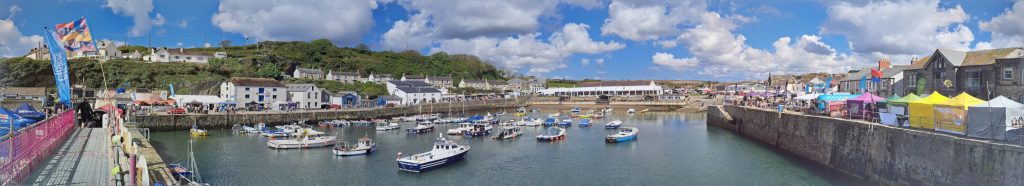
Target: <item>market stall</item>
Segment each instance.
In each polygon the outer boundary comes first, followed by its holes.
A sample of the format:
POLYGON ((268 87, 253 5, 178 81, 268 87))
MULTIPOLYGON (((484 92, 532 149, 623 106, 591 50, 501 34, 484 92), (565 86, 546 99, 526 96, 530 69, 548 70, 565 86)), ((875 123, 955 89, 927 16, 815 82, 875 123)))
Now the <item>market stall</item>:
POLYGON ((846 105, 850 118, 857 119, 869 119, 874 117, 872 114, 877 112, 877 107, 876 103, 885 99, 881 97, 876 96, 870 93, 865 93, 852 99, 848 99, 846 105))
POLYGON ((966 130, 966 127, 969 123, 967 119, 967 112, 969 107, 986 102, 976 98, 966 93, 961 93, 961 94, 948 100, 945 102, 935 104, 934 108, 935 110, 935 130, 945 132, 956 134, 965 134, 966 130))
POLYGON ((934 129, 934 113, 935 115, 934 106, 936 104, 945 102, 949 100, 949 98, 942 95, 937 92, 933 92, 933 93, 926 97, 913 101, 908 102, 909 108, 909 116, 910 126, 915 128, 934 129))
POLYGON ((1024 104, 1019 103, 1002 96, 999 96, 989 101, 974 105, 969 107, 967 111, 967 117, 969 125, 967 125, 966 136, 988 139, 1001 140, 1007 140, 1011 141, 1018 140, 1022 123, 1024 120, 1024 104))

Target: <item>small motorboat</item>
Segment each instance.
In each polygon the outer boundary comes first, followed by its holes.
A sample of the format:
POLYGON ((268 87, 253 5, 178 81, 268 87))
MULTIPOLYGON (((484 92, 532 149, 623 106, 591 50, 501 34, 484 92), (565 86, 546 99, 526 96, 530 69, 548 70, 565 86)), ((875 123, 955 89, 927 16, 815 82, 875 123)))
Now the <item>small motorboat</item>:
POLYGON ((431 124, 417 124, 414 128, 408 129, 407 128, 408 133, 417 134, 431 132, 433 132, 435 127, 431 124))
POLYGON ((591 124, 591 120, 589 119, 582 119, 580 122, 579 126, 582 127, 589 127, 591 124))
POLYGON ((618 133, 606 136, 605 142, 610 143, 615 143, 628 141, 636 139, 638 134, 638 129, 634 127, 622 127, 618 133))
POLYGON ((190 135, 194 137, 201 137, 208 136, 208 132, 205 130, 203 129, 193 128, 191 129, 190 130, 190 135))
POLYGON ((461 145, 453 141, 446 140, 439 134, 438 142, 435 142, 431 151, 418 154, 406 157, 402 157, 401 151, 398 154, 398 158, 396 159, 400 170, 417 173, 435 169, 459 162, 463 159, 470 149, 470 147, 465 145, 461 145))
POLYGON ((499 133, 494 137, 491 139, 508 139, 515 138, 522 135, 522 130, 518 127, 502 127, 499 133))
POLYGON ((478 124, 473 124, 471 129, 462 133, 466 136, 484 136, 489 135, 492 128, 490 125, 485 124, 481 123, 476 123, 478 124))
POLYGON ((549 114, 549 117, 554 118, 558 118, 562 115, 559 113, 552 113, 554 114, 549 114))
POLYGON ((462 135, 467 131, 468 131, 473 128, 472 127, 473 124, 472 123, 464 122, 462 123, 458 123, 459 127, 454 128, 450 129, 446 132, 446 134, 451 135, 462 135))
POLYGON ((605 116, 606 115, 602 112, 598 112, 591 116, 592 119, 603 119, 605 116))
POLYGON ((568 126, 572 126, 573 122, 570 118, 565 118, 558 123, 558 126, 562 126, 566 127, 568 126))
POLYGON ((549 126, 547 127, 553 126, 557 123, 557 119, 550 117, 548 118, 546 118, 543 123, 543 126, 549 126))
POLYGON ((376 130, 379 131, 385 131, 398 129, 400 128, 400 124, 393 122, 388 123, 386 122, 381 122, 376 126, 376 130))
POLYGON ((277 129, 271 129, 267 127, 265 127, 260 131, 261 136, 268 137, 284 137, 293 136, 298 133, 304 130, 301 126, 295 125, 287 125, 283 126, 279 126, 273 127, 277 129))
POLYGON ((571 109, 570 112, 570 113, 574 113, 577 114, 581 112, 581 108, 579 107, 575 107, 571 109))
POLYGON ((627 111, 628 114, 635 114, 637 111, 635 109, 631 108, 630 107, 627 111))
POLYGON ((613 120, 615 121, 608 122, 605 126, 606 129, 616 129, 620 127, 622 123, 622 121, 620 120, 613 120))
POLYGON ((371 139, 365 136, 359 139, 355 145, 349 145, 347 141, 341 141, 336 144, 333 151, 335 155, 342 156, 346 156, 361 155, 368 154, 376 150, 375 148, 376 146, 375 142, 371 139))
POLYGON ((524 125, 527 126, 539 126, 543 124, 544 124, 544 120, 535 118, 533 119, 532 119, 524 125))
POLYGON ((555 141, 565 139, 565 129, 560 127, 551 127, 546 130, 544 134, 539 135, 535 138, 539 141, 555 141))
POLYGON ((267 146, 271 148, 278 149, 288 149, 309 148, 322 147, 329 146, 335 143, 336 137, 334 136, 324 135, 324 133, 310 129, 305 129, 297 135, 296 134, 296 138, 284 139, 271 139, 267 141, 267 146))
POLYGON ((534 108, 535 109, 531 109, 532 114, 533 113, 537 113, 541 111, 540 109, 534 108))
POLYGON ((500 112, 496 112, 494 115, 498 117, 503 116, 505 113, 505 111, 498 111, 500 112))

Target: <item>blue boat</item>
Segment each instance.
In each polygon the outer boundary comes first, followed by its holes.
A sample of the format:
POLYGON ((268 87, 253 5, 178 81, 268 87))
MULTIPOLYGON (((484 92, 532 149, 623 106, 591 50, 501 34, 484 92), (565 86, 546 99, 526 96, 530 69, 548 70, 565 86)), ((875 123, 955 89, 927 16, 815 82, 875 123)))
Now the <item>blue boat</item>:
POLYGON ((549 118, 551 117, 547 118, 546 118, 543 124, 543 125, 547 127, 554 126, 557 121, 555 118, 549 118))
POLYGON ((575 107, 569 111, 572 113, 580 113, 581 111, 582 110, 578 107, 575 107))
POLYGON ((571 119, 567 118, 564 119, 556 125, 561 126, 566 126, 564 127, 572 126, 573 121, 571 119))
POLYGON ((634 127, 622 127, 620 131, 618 133, 606 136, 606 140, 604 140, 608 143, 616 143, 628 141, 636 139, 638 134, 638 129, 634 127))
POLYGON ((463 160, 470 149, 470 147, 465 145, 461 145, 455 142, 446 140, 442 137, 438 137, 438 142, 435 142, 431 151, 406 157, 401 157, 401 153, 398 154, 399 158, 397 159, 398 165, 400 170, 405 171, 418 173, 435 169, 459 162, 463 160))
POLYGON ((580 122, 580 127, 589 127, 591 124, 591 120, 589 119, 582 119, 580 122))

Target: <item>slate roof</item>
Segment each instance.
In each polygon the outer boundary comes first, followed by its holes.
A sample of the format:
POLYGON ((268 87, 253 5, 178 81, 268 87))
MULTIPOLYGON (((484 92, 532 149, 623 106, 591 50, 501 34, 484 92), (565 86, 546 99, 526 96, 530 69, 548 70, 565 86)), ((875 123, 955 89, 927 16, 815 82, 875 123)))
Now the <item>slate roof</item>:
POLYGON ((430 87, 433 86, 429 84, 421 81, 407 81, 395 80, 391 80, 387 82, 396 85, 396 87, 430 87))
POLYGON ((487 82, 491 85, 509 85, 506 81, 500 80, 494 80, 493 81, 489 81, 487 82))
POLYGON ((312 74, 323 74, 323 71, 319 69, 313 69, 301 68, 297 68, 296 70, 303 73, 312 74))
POLYGON ((335 76, 361 76, 361 74, 357 72, 351 72, 335 71, 331 71, 330 73, 335 76))
POLYGON ((407 93, 440 93, 440 91, 434 88, 430 87, 396 87, 401 91, 407 93))
MULTIPOLYGON (((996 59, 1009 57, 1016 52, 1021 52, 1024 48, 1018 48, 1004 48, 964 52, 945 49, 939 49, 935 51, 943 56, 955 66, 968 66, 987 65, 994 64, 996 59)), ((936 53, 922 58, 919 60, 912 63, 910 69, 922 69, 930 61, 930 57, 936 53)))
POLYGON ((227 80, 236 86, 240 86, 263 87, 288 87, 279 81, 273 79, 265 78, 249 78, 239 77, 235 77, 227 80))
POLYGON ((32 96, 41 96, 46 95, 46 88, 44 87, 0 87, 0 95, 9 95, 32 96))
POLYGON ((288 93, 289 92, 301 92, 310 91, 316 85, 310 84, 286 84, 288 93))

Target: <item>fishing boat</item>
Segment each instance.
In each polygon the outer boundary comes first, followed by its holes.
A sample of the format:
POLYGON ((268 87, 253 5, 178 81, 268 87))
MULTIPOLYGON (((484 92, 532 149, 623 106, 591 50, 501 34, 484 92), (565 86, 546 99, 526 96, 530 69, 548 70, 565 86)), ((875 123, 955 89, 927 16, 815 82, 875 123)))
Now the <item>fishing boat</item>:
POLYGON ((301 126, 295 125, 285 125, 283 126, 278 126, 274 127, 277 129, 272 129, 265 127, 261 131, 261 136, 268 137, 284 137, 293 136, 298 133, 304 130, 301 126))
POLYGON ((335 143, 336 137, 334 136, 324 135, 325 133, 317 131, 310 129, 304 129, 300 134, 296 135, 296 138, 278 139, 271 139, 267 141, 267 146, 271 148, 278 149, 288 149, 309 148, 322 147, 329 146, 335 143))
POLYGON ((518 127, 502 127, 499 133, 494 137, 491 139, 508 139, 515 138, 522 135, 522 130, 518 127))
POLYGON ((604 128, 605 127, 607 129, 616 129, 620 127, 622 123, 622 121, 620 120, 615 120, 605 124, 604 128))
POLYGON ((469 146, 459 144, 453 141, 446 140, 439 134, 438 142, 435 142, 431 151, 406 157, 402 157, 402 155, 399 151, 397 161, 400 170, 417 173, 431 170, 446 166, 463 160, 470 149, 469 146))
POLYGON ((558 126, 572 126, 573 121, 569 118, 565 118, 561 120, 562 121, 558 123, 558 126))
POLYGON ((591 120, 589 119, 582 119, 580 122, 579 126, 582 127, 589 127, 591 124, 591 120))
POLYGON ((610 143, 615 143, 628 141, 636 139, 638 134, 638 129, 634 127, 622 127, 618 133, 606 136, 605 142, 610 143))
POLYGON ((463 122, 462 123, 458 123, 459 127, 454 128, 450 129, 446 132, 446 134, 451 135, 462 135, 467 131, 468 131, 473 128, 472 127, 473 123, 463 122))
POLYGON ((535 138, 539 141, 555 141, 565 139, 565 129, 560 127, 551 127, 546 130, 544 134, 539 135, 535 138))
POLYGON ((401 126, 397 123, 393 122, 387 123, 389 122, 382 122, 377 124, 376 129, 378 131, 385 131, 399 129, 400 127, 401 126))
POLYGON ((491 126, 486 124, 480 123, 475 123, 477 124, 473 124, 471 129, 462 133, 466 136, 484 136, 489 135, 492 128, 491 126))
POLYGON ((433 132, 435 127, 431 124, 418 124, 413 128, 407 129, 408 133, 417 134, 431 132, 433 132))
POLYGON ((361 155, 368 154, 376 150, 376 143, 371 139, 365 136, 359 139, 355 145, 351 145, 351 147, 347 141, 341 141, 335 144, 333 151, 334 154, 338 156, 346 156, 361 155))
POLYGON ((543 126, 547 126, 549 127, 555 125, 557 121, 557 119, 550 117, 548 118, 546 118, 543 123, 543 126))
POLYGON ((635 109, 631 108, 630 107, 627 111, 628 114, 633 114, 637 112, 635 109))

